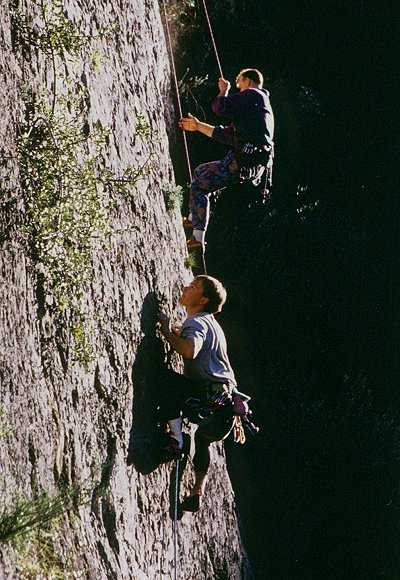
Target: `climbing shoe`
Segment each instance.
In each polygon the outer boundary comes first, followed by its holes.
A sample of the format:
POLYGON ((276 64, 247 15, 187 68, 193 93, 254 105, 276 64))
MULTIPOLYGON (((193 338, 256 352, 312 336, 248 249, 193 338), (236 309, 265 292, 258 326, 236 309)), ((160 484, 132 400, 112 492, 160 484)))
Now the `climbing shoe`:
POLYGON ((203 248, 203 243, 193 238, 190 238, 187 242, 187 249, 190 251, 198 250, 203 248))
POLYGON ((185 217, 184 217, 182 221, 183 227, 186 229, 193 229, 194 227, 193 223, 191 222, 189 218, 185 217))
POLYGON ((201 503, 200 498, 201 500, 201 496, 198 494, 194 494, 196 495, 189 496, 181 503, 180 507, 182 511, 195 512, 199 511, 201 503))

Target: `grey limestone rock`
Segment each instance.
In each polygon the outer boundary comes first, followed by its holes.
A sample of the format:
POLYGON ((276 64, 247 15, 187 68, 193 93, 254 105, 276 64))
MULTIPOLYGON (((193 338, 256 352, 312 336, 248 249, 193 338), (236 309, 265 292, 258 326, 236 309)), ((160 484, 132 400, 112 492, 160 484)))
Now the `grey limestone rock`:
MULTIPOLYGON (((139 472, 128 458, 133 435, 138 446, 145 440, 154 369, 164 357, 165 348, 155 331, 158 298, 163 297, 168 311, 175 310, 180 289, 191 275, 184 265, 186 255, 185 240, 178 213, 167 213, 161 184, 175 181, 169 155, 168 131, 173 115, 169 63, 158 3, 152 0, 70 0, 64 4, 68 17, 79 22, 94 39, 102 26, 118 23, 119 32, 107 40, 94 40, 94 49, 102 49, 102 65, 97 72, 85 61, 79 74, 89 93, 88 123, 99 121, 111 128, 107 164, 117 172, 130 164, 137 166, 152 152, 157 161, 150 174, 141 179, 133 199, 119 199, 110 217, 114 229, 122 232, 111 237, 109 250, 93 248, 93 276, 84 298, 92 321, 93 360, 86 369, 71 356, 68 336, 53 317, 50 298, 39 304, 35 264, 19 227, 24 215, 25 207, 16 158, 16 136, 22 113, 21 89, 26 84, 51 87, 52 75, 38 51, 33 51, 29 58, 21 58, 13 47, 9 4, 3 1, 0 6, 0 93, 1 163, 2 195, 0 202, 1 247, 0 252, 0 405, 7 434, 0 439, 0 475, 1 507, 12 505, 18 496, 31 497, 43 490, 56 496, 62 484, 72 485, 101 478, 103 494, 92 493, 92 501, 67 512, 57 522, 51 542, 65 578, 159 580, 173 577, 173 528, 169 513, 170 464, 162 466, 147 475, 139 472), (157 138, 147 141, 135 138, 133 128, 138 115, 144 115, 157 138)), ((214 446, 212 472, 202 511, 197 516, 185 515, 177 527, 179 578, 188 580, 250 578, 250 574, 239 533, 234 496, 226 469, 222 445, 214 446)), ((0 578, 51 578, 51 572, 32 567, 35 553, 22 556, 17 544, 0 544, 0 578)), ((40 25, 39 3, 27 2, 25 6, 40 25)), ((183 494, 191 479, 190 468, 183 481, 183 494)))

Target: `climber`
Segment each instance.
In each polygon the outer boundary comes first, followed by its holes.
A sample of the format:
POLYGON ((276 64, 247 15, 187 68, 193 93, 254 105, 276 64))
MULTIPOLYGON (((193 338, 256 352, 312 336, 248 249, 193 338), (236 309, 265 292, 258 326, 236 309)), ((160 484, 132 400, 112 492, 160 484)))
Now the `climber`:
POLYGON ((222 77, 218 81, 219 93, 212 102, 212 108, 215 114, 229 119, 232 123, 227 126, 213 126, 202 122, 192 115, 181 119, 178 126, 185 131, 199 132, 232 148, 222 160, 202 164, 195 168, 190 190, 189 209, 189 217, 184 219, 184 227, 193 229, 192 237, 188 241, 188 249, 203 248, 209 219, 209 198, 211 193, 230 185, 250 181, 257 186, 264 180, 264 196, 268 193, 271 183, 272 174, 273 152, 274 117, 269 98, 269 92, 263 88, 263 75, 256 69, 242 69, 236 77, 236 87, 240 90, 237 94, 229 95, 231 83, 222 77))
POLYGON ((160 390, 160 416, 162 421, 168 423, 170 431, 168 442, 164 449, 168 460, 180 457, 183 448, 182 417, 190 417, 189 402, 211 399, 218 410, 200 424, 195 435, 195 454, 193 460, 195 472, 195 482, 190 494, 181 505, 182 510, 196 512, 200 507, 200 499, 204 492, 210 460, 209 446, 212 442, 221 440, 228 436, 233 426, 232 406, 224 404, 236 390, 236 379, 228 358, 225 334, 213 315, 220 312, 226 299, 226 291, 221 282, 209 276, 201 275, 194 278, 190 285, 184 287, 180 302, 186 309, 187 317, 181 328, 171 327, 169 318, 165 314, 160 315, 161 331, 172 348, 184 358, 184 373, 180 374, 169 370, 164 370, 163 384, 160 390))

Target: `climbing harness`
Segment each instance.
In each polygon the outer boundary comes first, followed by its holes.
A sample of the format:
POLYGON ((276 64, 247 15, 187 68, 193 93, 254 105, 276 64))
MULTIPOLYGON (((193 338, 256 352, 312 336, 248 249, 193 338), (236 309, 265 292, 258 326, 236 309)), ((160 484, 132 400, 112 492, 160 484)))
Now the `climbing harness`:
POLYGON ((245 431, 254 436, 259 432, 259 427, 255 425, 251 419, 252 412, 248 404, 250 397, 238 391, 234 392, 232 388, 220 383, 211 383, 208 388, 205 396, 201 398, 195 397, 191 397, 186 400, 184 404, 184 413, 190 422, 196 423, 200 424, 213 416, 215 413, 225 411, 233 418, 233 432, 235 442, 243 444, 246 440, 245 431))
POLYGON ((207 390, 205 396, 201 398, 197 397, 190 397, 184 402, 185 410, 185 414, 191 422, 198 423, 212 415, 214 412, 223 408, 232 401, 232 396, 229 389, 224 384, 211 384, 207 390))

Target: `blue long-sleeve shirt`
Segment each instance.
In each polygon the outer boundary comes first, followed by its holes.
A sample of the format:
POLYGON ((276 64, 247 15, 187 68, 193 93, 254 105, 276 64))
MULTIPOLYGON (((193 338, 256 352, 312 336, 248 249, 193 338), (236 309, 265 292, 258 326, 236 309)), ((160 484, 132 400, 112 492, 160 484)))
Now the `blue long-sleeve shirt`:
MULTIPOLYGON (((274 124, 274 117, 269 97, 269 92, 264 89, 250 88, 230 96, 219 96, 215 97, 212 103, 212 108, 214 113, 231 121, 236 132, 237 137, 242 140, 260 146, 266 145, 273 146, 274 124)), ((224 127, 216 127, 212 135, 216 140, 231 144, 230 134, 224 127)))

